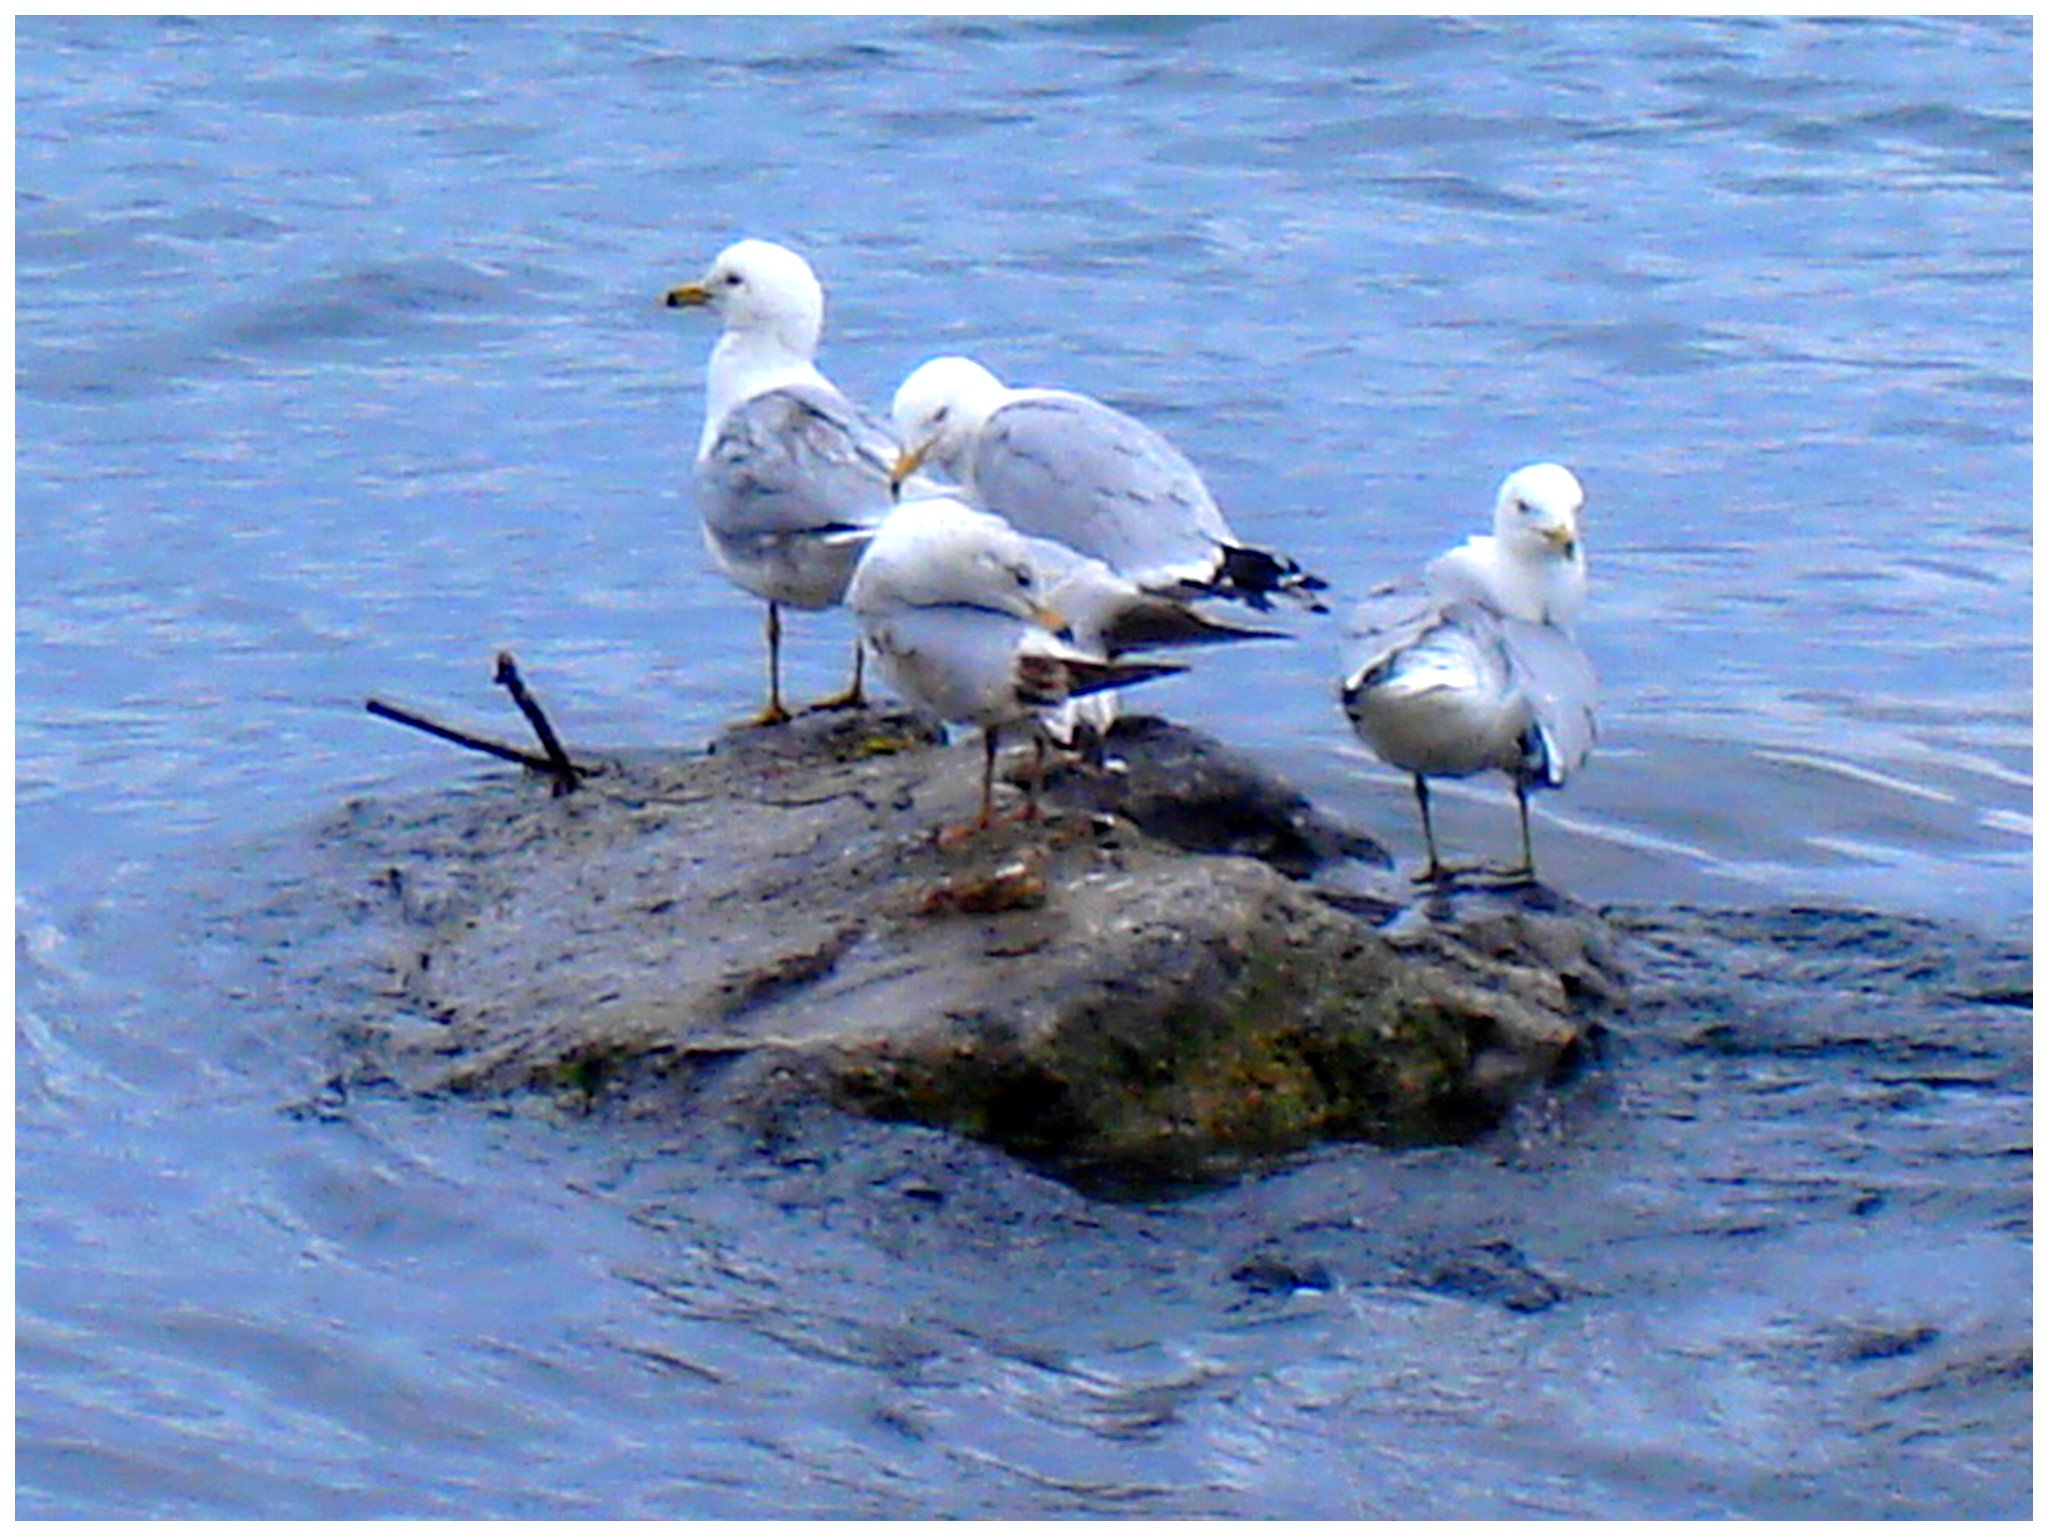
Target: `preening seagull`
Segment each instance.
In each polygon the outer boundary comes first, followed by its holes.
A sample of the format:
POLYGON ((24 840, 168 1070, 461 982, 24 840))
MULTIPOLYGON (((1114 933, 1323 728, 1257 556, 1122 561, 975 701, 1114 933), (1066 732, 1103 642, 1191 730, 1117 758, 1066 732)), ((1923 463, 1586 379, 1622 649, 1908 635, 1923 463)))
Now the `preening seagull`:
MULTIPOLYGON (((758 722, 776 723, 789 718, 780 691, 781 608, 822 609, 839 603, 863 548, 892 505, 891 469, 899 450, 888 430, 858 408, 814 366, 824 314, 824 292, 805 258, 779 244, 748 238, 722 250, 701 278, 668 291, 668 307, 710 307, 724 327, 708 361, 704 424, 695 459, 705 544, 728 578, 766 602, 769 696, 758 722)), ((861 702, 861 652, 856 648, 854 677, 847 692, 827 705, 861 702)))
POLYGON ((1351 654, 1341 700, 1355 732, 1382 761, 1412 773, 1433 881, 1444 876, 1431 822, 1427 780, 1497 770, 1512 777, 1520 819, 1522 862, 1511 874, 1535 876, 1527 800, 1532 789, 1560 787, 1582 765, 1594 742, 1595 675, 1572 632, 1587 590, 1581 519, 1585 493, 1571 472, 1553 463, 1517 469, 1499 488, 1492 536, 1475 536, 1431 562, 1420 585, 1379 587, 1361 603, 1348 628, 1351 654))
MULTIPOLYGON (((984 769, 978 829, 993 823, 993 774, 999 734, 1009 724, 1043 725, 1091 694, 1183 671, 1179 664, 1119 660, 1129 650, 1258 637, 1262 632, 1218 624, 1171 598, 1145 592, 1099 563, 1047 540, 1026 538, 1001 518, 940 495, 905 502, 880 526, 856 569, 846 599, 885 678, 912 703, 950 723, 982 727, 984 769)), ((1036 784, 1023 814, 1036 814, 1036 784)))

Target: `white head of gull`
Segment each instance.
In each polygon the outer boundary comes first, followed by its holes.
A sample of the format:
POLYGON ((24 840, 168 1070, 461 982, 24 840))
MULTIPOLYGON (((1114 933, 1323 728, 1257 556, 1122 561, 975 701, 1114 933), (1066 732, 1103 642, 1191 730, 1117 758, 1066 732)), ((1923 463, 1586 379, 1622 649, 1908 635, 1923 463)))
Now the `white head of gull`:
POLYGON ((1470 596, 1504 616, 1571 629, 1583 608, 1586 594, 1586 564, 1579 526, 1586 495, 1570 469, 1548 462, 1528 465, 1506 476, 1496 496, 1493 535, 1473 536, 1432 563, 1428 569, 1429 582, 1444 596, 1470 596))

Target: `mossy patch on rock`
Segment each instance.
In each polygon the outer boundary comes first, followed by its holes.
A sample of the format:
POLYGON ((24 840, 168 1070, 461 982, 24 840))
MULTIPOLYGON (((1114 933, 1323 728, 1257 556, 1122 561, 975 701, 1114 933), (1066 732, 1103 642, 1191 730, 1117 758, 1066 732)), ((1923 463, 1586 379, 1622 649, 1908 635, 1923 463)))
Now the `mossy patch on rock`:
POLYGON ((1495 1121, 1521 1087, 1553 1070, 1579 1036, 1577 1023, 1520 1007, 1511 996, 1480 996, 1450 969, 1409 961, 1368 928, 1251 861, 1209 859, 1179 880, 1164 875, 1124 916, 1125 944, 1100 948, 1094 975, 1032 997, 992 996, 985 1008, 942 1034, 890 1038, 851 1050, 832 1078, 844 1100, 865 1112, 948 1125, 1038 1159, 1104 1165, 1197 1166, 1216 1152, 1272 1152, 1335 1137, 1403 1142, 1461 1137, 1495 1121), (1475 1078, 1474 1060, 1509 1039, 1525 1071, 1475 1078))

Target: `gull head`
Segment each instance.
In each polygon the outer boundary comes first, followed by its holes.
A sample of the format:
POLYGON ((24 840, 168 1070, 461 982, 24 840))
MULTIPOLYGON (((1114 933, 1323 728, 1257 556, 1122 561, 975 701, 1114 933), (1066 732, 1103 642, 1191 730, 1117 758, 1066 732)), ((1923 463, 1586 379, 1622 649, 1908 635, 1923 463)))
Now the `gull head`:
POLYGON ((846 602, 856 613, 875 614, 893 607, 966 607, 1005 613, 1056 632, 1066 628, 1066 620, 1049 606, 1045 593, 1047 575, 1034 556, 1029 542, 1003 519, 944 495, 903 503, 888 515, 864 554, 847 591, 846 602))
POLYGON ((664 296, 667 307, 708 307, 719 315, 727 334, 767 337, 786 350, 807 360, 815 354, 823 323, 824 301, 823 290, 808 262, 794 251, 765 240, 745 239, 722 250, 700 280, 673 288, 664 296))
POLYGON ((1556 463, 1538 463, 1515 470, 1501 483, 1495 510, 1495 535, 1503 547, 1525 557, 1559 559, 1576 564, 1581 557, 1580 517, 1585 503, 1585 491, 1571 471, 1556 463))
POLYGON ((892 423, 904 448, 891 477, 898 486, 916 469, 929 461, 963 484, 975 443, 988 418, 1004 403, 1010 392, 988 369, 963 356, 933 358, 913 371, 898 389, 892 405, 892 423))

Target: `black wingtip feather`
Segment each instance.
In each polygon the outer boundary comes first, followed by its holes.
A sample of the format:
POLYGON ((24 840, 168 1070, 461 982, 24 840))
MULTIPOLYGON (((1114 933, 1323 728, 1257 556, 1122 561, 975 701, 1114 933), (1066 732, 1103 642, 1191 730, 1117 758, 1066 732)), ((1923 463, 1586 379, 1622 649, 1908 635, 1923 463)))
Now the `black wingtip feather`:
POLYGON ((1305 594, 1328 589, 1328 582, 1306 571, 1290 559, 1266 551, 1240 546, 1226 546, 1216 584, 1261 611, 1270 607, 1271 594, 1281 594, 1317 613, 1328 613, 1327 605, 1305 594))

